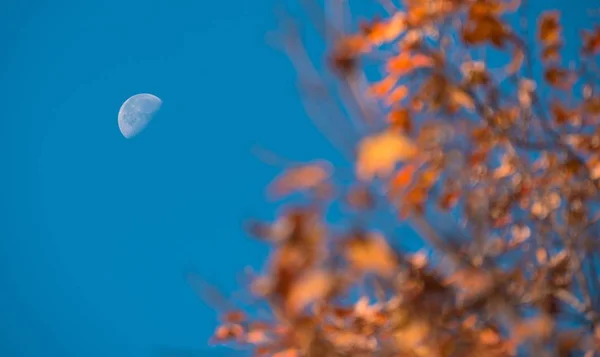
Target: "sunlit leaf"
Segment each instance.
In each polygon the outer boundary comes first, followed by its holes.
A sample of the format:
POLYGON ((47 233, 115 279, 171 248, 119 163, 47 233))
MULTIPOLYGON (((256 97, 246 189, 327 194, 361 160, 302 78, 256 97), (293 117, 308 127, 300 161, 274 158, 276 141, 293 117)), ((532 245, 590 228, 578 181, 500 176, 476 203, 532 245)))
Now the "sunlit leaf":
POLYGON ((404 13, 398 11, 389 19, 385 21, 376 21, 362 29, 370 42, 376 45, 392 41, 399 37, 407 28, 406 17, 404 13))
POLYGON ((590 157, 587 162, 586 164, 590 173, 590 177, 594 180, 600 179, 600 156, 596 155, 590 157))
POLYGON ((429 260, 425 251, 419 251, 409 257, 409 260, 413 267, 419 269, 423 268, 427 265, 429 260))
POLYGON ((315 271, 309 273, 293 285, 288 297, 287 306, 292 313, 297 314, 309 304, 322 299, 326 297, 331 289, 333 281, 331 276, 327 273, 323 271, 315 271))
POLYGON ((422 32, 416 29, 408 31, 404 37, 399 41, 399 50, 402 52, 406 52, 416 50, 420 47, 423 37, 422 32))
POLYGON ((389 73, 400 76, 407 74, 415 69, 424 68, 431 68, 434 64, 433 60, 431 57, 420 54, 417 54, 413 56, 406 52, 403 52, 398 55, 388 60, 387 65, 387 69, 389 73))
POLYGON ((256 345, 264 343, 268 341, 269 339, 266 332, 262 330, 257 330, 253 331, 249 331, 246 335, 245 342, 256 345))
POLYGON ((395 331, 394 336, 394 340, 397 345, 406 348, 416 350, 420 347, 425 347, 422 344, 431 331, 431 326, 426 321, 415 316, 415 318, 409 320, 395 331))
POLYGON ((391 131, 385 131, 363 139, 359 145, 358 150, 358 156, 356 166, 356 173, 359 179, 364 180, 369 180, 376 176, 384 178, 390 175, 393 171, 397 163, 411 159, 418 153, 415 144, 407 137, 391 131))
POLYGON ((542 248, 538 248, 536 251, 536 260, 537 260, 539 264, 545 265, 548 261, 548 255, 546 249, 542 248))
POLYGON ((390 276, 395 270, 397 266, 397 262, 391 249, 382 235, 378 233, 372 233, 365 237, 361 237, 353 238, 346 243, 345 250, 345 255, 349 262, 358 270, 366 272, 374 272, 386 276, 390 276))
POLYGON ((475 109, 475 105, 472 97, 467 93, 463 90, 458 88, 453 88, 449 94, 453 102, 470 111, 472 111, 475 109))
POLYGON ((486 328, 479 334, 479 338, 482 343, 488 345, 494 345, 498 344, 501 340, 500 334, 496 331, 495 331, 490 328, 486 328))
POLYGON ((407 73, 413 69, 411 59, 408 53, 403 52, 399 55, 389 60, 388 59, 387 68, 388 72, 399 75, 403 75, 407 73))

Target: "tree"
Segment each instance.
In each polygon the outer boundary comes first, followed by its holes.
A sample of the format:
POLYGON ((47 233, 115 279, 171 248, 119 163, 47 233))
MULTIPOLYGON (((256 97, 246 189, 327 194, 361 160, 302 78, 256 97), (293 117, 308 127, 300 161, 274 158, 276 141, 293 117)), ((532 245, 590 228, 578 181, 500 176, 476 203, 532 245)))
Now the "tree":
POLYGON ((581 31, 578 58, 567 65, 561 57, 565 43, 558 11, 543 11, 531 25, 519 0, 404 0, 402 9, 381 0, 385 15, 359 24, 358 29, 350 32, 310 0, 301 0, 305 21, 282 16, 286 35, 281 42, 299 73, 300 87, 309 115, 322 130, 334 123, 333 131, 325 132, 355 166, 354 178, 348 183, 329 162, 317 161, 291 167, 274 180, 268 191, 276 198, 288 197, 275 222, 249 222, 249 232, 273 247, 263 274, 248 279, 253 303, 223 313, 223 324, 216 329, 214 341, 248 347, 258 356, 551 356, 600 355, 600 244, 598 237, 600 173, 600 68, 600 26, 581 31), (328 71, 317 71, 295 28, 305 22, 312 23, 328 45, 328 71), (421 250, 410 252, 378 218, 393 211, 394 226, 409 224, 422 242, 421 250), (341 229, 328 218, 331 209, 343 213, 341 229), (269 318, 258 318, 257 309, 267 309, 269 318), (316 109, 328 107, 325 118, 316 109), (338 90, 330 91, 332 78, 338 90), (385 68, 380 77, 374 69, 385 68))

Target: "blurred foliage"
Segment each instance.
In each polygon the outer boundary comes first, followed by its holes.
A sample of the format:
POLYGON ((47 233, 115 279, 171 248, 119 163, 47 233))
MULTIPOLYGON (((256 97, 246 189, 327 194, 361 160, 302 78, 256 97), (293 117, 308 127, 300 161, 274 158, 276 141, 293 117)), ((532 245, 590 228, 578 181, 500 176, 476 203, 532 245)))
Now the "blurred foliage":
POLYGON ((364 356, 600 356, 600 254, 598 237, 600 173, 600 27, 581 29, 576 60, 566 64, 561 55, 565 44, 559 11, 542 12, 531 25, 519 0, 404 0, 401 8, 386 0, 372 3, 381 7, 385 16, 354 22, 342 2, 326 11, 317 2, 299 0, 305 17, 282 15, 281 45, 298 71, 300 91, 310 117, 320 129, 338 122, 326 135, 347 155, 355 170, 350 183, 341 179, 334 165, 321 159, 286 169, 268 188, 269 198, 286 200, 275 222, 248 222, 249 231, 272 248, 262 273, 248 276, 249 304, 222 310, 222 324, 216 330, 213 341, 251 350, 255 356, 297 357, 364 356), (424 242, 423 250, 412 252, 399 250, 387 230, 372 223, 380 210, 393 211, 397 225, 409 225, 424 242), (315 27, 327 44, 327 68, 319 70, 304 46, 298 28, 307 24, 315 27), (325 217, 334 204, 348 215, 345 227, 333 226, 325 217), (338 98, 342 107, 323 114, 314 108, 334 105, 338 98), (349 145, 346 138, 360 138, 349 145))

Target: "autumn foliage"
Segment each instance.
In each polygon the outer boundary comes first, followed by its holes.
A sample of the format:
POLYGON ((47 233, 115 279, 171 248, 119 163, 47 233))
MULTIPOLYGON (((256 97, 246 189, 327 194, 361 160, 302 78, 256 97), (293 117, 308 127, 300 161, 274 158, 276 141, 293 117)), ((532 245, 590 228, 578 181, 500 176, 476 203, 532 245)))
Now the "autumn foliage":
POLYGON ((375 19, 354 21, 351 30, 335 26, 315 2, 300 0, 309 20, 327 41, 327 74, 316 70, 289 17, 284 21, 287 36, 281 42, 299 73, 300 85, 308 112, 319 128, 338 123, 326 134, 354 166, 353 175, 345 175, 324 159, 292 166, 275 179, 267 191, 271 199, 285 199, 274 222, 249 222, 249 231, 272 248, 263 272, 248 277, 248 292, 252 303, 225 312, 212 341, 249 349, 257 356, 296 357, 364 356, 421 357, 470 356, 600 356, 600 245, 598 225, 600 214, 600 27, 576 30, 582 36, 568 40, 578 53, 567 53, 561 14, 554 10, 527 17, 518 0, 405 0, 398 9, 389 1, 379 2, 386 15, 375 19), (314 107, 329 105, 340 98, 345 111, 332 109, 320 118, 314 107), (408 227, 415 232, 407 237, 396 237, 397 227, 408 227), (331 92, 326 78, 334 78, 338 91, 331 92))

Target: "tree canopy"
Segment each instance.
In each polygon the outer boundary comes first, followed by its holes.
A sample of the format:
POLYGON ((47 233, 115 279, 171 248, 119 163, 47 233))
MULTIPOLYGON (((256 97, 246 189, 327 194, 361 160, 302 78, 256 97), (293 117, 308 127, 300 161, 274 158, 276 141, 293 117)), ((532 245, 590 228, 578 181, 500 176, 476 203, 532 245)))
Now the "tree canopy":
POLYGON ((600 26, 578 30, 575 60, 564 60, 566 41, 559 11, 549 10, 536 15, 534 23, 519 0, 403 0, 401 6, 380 0, 381 17, 354 21, 343 8, 326 8, 309 0, 300 0, 303 16, 282 15, 281 45, 298 71, 300 92, 309 116, 354 165, 352 175, 344 175, 331 163, 321 159, 287 168, 266 189, 271 198, 282 200, 275 222, 249 221, 248 231, 272 247, 263 271, 248 276, 249 303, 223 312, 213 342, 248 348, 257 356, 295 357, 366 356, 600 356, 600 246, 598 223, 600 219, 600 26), (305 49, 299 27, 311 24, 326 42, 326 70, 305 49), (420 250, 410 251, 395 238, 393 226, 408 225, 423 243, 420 250), (394 217, 391 229, 376 218, 384 211, 394 217), (333 208, 343 216, 335 225, 327 215, 333 208), (323 115, 319 107, 331 108, 323 115))

